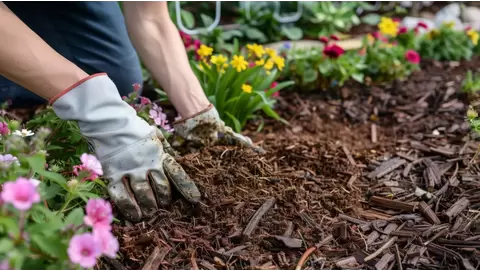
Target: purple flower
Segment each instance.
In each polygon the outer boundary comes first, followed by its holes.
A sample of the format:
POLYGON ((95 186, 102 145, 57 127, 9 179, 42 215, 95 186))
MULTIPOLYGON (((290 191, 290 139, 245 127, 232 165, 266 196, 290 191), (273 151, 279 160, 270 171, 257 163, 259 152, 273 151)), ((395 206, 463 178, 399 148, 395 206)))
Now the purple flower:
POLYGON ((29 179, 20 177, 14 182, 7 182, 3 184, 2 191, 0 195, 2 199, 5 203, 11 203, 16 209, 24 211, 30 209, 34 203, 40 202, 40 195, 37 190, 38 183, 29 179))
POLYGON ((69 246, 67 251, 70 259, 72 263, 78 264, 84 268, 91 268, 95 266, 97 258, 101 255, 101 249, 100 245, 95 238, 92 233, 84 233, 79 235, 75 235, 70 241, 69 246))
POLYGON ((18 164, 19 164, 18 159, 14 156, 10 154, 1 155, 0 153, 0 168, 5 169, 6 169, 12 165, 13 163, 18 164))
POLYGON ((118 241, 114 235, 108 229, 104 228, 98 228, 93 230, 93 234, 96 241, 99 245, 101 250, 101 253, 106 256, 111 258, 115 258, 117 253, 119 249, 119 245, 118 241))
POLYGON ((10 129, 9 131, 8 124, 5 122, 0 122, 0 135, 2 136, 9 135, 10 133, 10 129))
POLYGON ((153 104, 152 108, 149 112, 150 118, 152 118, 154 120, 155 124, 170 132, 173 131, 173 130, 168 123, 168 121, 165 113, 163 113, 162 108, 157 105, 158 104, 153 104))
POLYGON ((104 228, 109 230, 111 227, 110 225, 113 219, 111 204, 107 201, 102 199, 89 199, 89 200, 86 206, 86 215, 84 218, 84 223, 89 226, 93 227, 94 229, 99 228, 104 228))
POLYGON ((8 260, 4 260, 0 262, 0 270, 10 270, 9 262, 8 260))

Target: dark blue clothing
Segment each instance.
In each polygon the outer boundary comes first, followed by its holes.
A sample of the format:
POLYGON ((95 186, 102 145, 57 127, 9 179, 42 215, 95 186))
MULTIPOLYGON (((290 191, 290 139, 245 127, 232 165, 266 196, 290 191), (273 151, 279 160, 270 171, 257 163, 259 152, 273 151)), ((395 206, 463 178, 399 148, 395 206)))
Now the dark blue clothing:
MULTIPOLYGON (((132 85, 136 83, 143 84, 140 62, 128 35, 122 12, 117 2, 90 1, 78 2, 10 2, 3 2, 29 27, 56 51, 89 74, 101 72, 106 72, 116 85, 122 97, 133 91, 132 85)), ((11 100, 13 106, 26 106, 46 103, 47 101, 5 78, 0 76, 0 102, 11 100)))

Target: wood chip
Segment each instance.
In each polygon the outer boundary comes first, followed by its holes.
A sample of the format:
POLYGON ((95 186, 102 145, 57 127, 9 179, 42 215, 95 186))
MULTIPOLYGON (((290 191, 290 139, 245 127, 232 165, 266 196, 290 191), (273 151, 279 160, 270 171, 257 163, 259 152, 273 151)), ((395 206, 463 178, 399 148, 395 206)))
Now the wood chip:
POLYGON ((356 163, 353 157, 352 157, 351 153, 348 149, 343 143, 342 145, 342 149, 344 152, 349 162, 352 166, 356 166, 356 163))
POLYGON ((256 212, 252 217, 242 233, 243 238, 249 238, 257 226, 261 219, 269 209, 271 209, 275 203, 276 199, 274 198, 270 198, 265 201, 265 202, 256 212))
POLYGON ((465 197, 462 197, 453 204, 445 213, 449 220, 450 221, 453 219, 457 216, 470 205, 470 201, 465 197))
POLYGON ((386 242, 376 251, 370 255, 364 258, 364 261, 367 262, 375 258, 381 254, 384 250, 388 248, 395 243, 398 238, 397 236, 393 236, 386 242))
POLYGON ((142 269, 143 270, 158 270, 161 263, 170 250, 170 248, 163 247, 161 248, 157 246, 150 255, 146 261, 142 269))
POLYGON ((422 201, 419 204, 419 208, 421 213, 425 216, 428 221, 436 225, 441 224, 441 222, 437 216, 427 203, 426 203, 422 201))
POLYGON ((403 159, 399 158, 393 158, 389 160, 385 162, 384 162, 372 172, 367 175, 367 177, 371 179, 375 178, 379 178, 391 172, 406 163, 407 161, 403 159))
POLYGON ((394 258, 394 254, 390 253, 385 253, 380 260, 375 264, 375 268, 378 270, 384 270, 394 258))
POLYGON ((405 211, 410 212, 414 212, 418 204, 419 203, 409 203, 398 201, 376 196, 372 196, 370 199, 370 202, 375 204, 376 205, 387 208, 392 209, 405 211))

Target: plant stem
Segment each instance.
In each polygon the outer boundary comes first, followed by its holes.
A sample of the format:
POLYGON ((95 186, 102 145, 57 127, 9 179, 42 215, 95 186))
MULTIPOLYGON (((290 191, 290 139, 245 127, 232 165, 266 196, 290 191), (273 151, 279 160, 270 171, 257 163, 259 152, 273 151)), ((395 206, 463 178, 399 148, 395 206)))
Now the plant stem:
POLYGON ((67 200, 65 202, 62 206, 57 213, 58 214, 59 214, 63 213, 68 205, 73 199, 72 194, 69 192, 67 196, 67 200))

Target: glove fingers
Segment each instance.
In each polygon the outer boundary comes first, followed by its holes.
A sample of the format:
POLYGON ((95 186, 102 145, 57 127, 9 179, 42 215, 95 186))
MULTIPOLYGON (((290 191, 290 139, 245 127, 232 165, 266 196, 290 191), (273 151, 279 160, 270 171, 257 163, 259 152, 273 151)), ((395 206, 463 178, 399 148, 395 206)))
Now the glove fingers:
POLYGON ((136 222, 140 221, 142 218, 142 212, 139 206, 135 200, 135 197, 129 186, 128 179, 122 179, 122 181, 112 182, 108 183, 108 192, 110 197, 124 217, 131 221, 136 222))
POLYGON ((158 208, 155 196, 149 182, 147 175, 139 174, 129 174, 130 186, 141 209, 144 215, 150 215, 155 212, 158 208))
POLYGON ((171 193, 171 189, 170 184, 167 177, 166 176, 163 172, 164 171, 160 171, 154 170, 156 171, 150 171, 149 176, 150 181, 152 189, 154 190, 158 205, 162 207, 164 207, 168 205, 171 201, 172 196, 171 193))
POLYGON ((232 130, 228 129, 224 134, 224 139, 228 144, 233 145, 237 145, 244 146, 250 148, 259 153, 266 153, 266 152, 263 148, 254 146, 251 139, 238 133, 233 132, 232 130))
POLYGON ((174 158, 169 155, 165 155, 165 158, 163 164, 164 171, 168 178, 173 184, 177 190, 181 193, 184 198, 191 203, 195 204, 199 202, 201 197, 199 190, 195 184, 186 173, 180 165, 174 159, 174 158))

